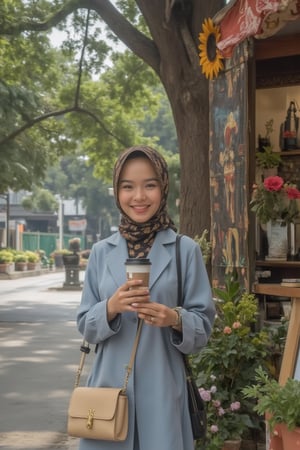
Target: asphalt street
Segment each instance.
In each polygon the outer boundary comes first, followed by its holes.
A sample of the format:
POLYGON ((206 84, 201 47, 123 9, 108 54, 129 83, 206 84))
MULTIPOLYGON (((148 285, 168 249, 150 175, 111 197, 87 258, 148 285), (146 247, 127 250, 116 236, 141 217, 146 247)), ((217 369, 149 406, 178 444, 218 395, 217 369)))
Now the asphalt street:
MULTIPOLYGON (((56 449, 75 450, 78 446, 77 439, 68 437, 66 431, 68 402, 72 391, 80 355, 81 337, 76 328, 75 317, 81 294, 80 290, 62 290, 65 276, 63 272, 55 272, 32 277, 9 280, 0 279, 0 431, 0 450, 33 450, 56 449)), ((93 355, 89 354, 83 378, 83 384, 93 355)), ((82 280, 83 271, 79 275, 82 280)))

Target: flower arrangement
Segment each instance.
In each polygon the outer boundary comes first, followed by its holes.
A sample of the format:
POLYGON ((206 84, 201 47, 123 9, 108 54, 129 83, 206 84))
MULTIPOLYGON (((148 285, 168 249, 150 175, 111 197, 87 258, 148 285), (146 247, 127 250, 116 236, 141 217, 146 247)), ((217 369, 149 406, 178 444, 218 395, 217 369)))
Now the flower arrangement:
POLYGON ((300 192, 295 185, 289 182, 285 182, 280 176, 269 176, 261 184, 253 186, 253 195, 250 204, 251 210, 256 213, 260 223, 264 224, 270 221, 280 220, 285 223, 291 223, 299 214, 299 210, 298 199, 300 199, 300 192))
POLYGON ((258 311, 258 302, 254 295, 243 292, 237 279, 236 273, 227 274, 224 289, 215 289, 217 314, 212 334, 206 347, 198 354, 192 356, 191 362, 200 391, 201 397, 207 401, 207 440, 203 448, 199 442, 196 450, 221 450, 224 440, 243 437, 244 432, 251 433, 249 430, 258 435, 263 432, 263 425, 260 419, 253 409, 253 403, 244 398, 241 389, 255 381, 255 368, 260 365, 269 370, 269 351, 270 345, 269 334, 267 330, 256 331, 254 325, 257 321, 258 311))

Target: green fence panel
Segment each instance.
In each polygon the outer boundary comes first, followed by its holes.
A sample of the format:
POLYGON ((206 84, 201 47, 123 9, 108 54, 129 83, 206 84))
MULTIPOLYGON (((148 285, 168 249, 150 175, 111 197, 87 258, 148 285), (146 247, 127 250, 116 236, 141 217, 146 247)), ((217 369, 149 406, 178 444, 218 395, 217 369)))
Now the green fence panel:
MULTIPOLYGON (((24 251, 29 250, 31 251, 42 250, 44 251, 48 258, 52 252, 57 248, 57 244, 59 239, 59 234, 55 233, 28 232, 22 232, 22 248, 24 251)), ((84 249, 84 238, 80 236, 71 235, 67 234, 64 234, 63 239, 63 248, 68 249, 69 245, 69 240, 75 237, 79 237, 81 241, 81 249, 84 249)))

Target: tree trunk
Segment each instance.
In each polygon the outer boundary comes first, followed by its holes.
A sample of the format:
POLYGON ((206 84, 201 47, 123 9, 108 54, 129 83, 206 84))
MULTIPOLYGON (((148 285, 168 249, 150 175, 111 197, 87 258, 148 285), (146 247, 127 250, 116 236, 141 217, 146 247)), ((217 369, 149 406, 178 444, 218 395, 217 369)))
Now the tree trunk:
POLYGON ((166 7, 170 2, 161 2, 161 0, 136 0, 145 18, 159 53, 160 61, 158 74, 166 90, 171 106, 178 137, 181 167, 180 224, 180 231, 193 237, 197 234, 201 234, 204 229, 210 229, 209 161, 209 112, 208 81, 202 74, 198 54, 198 38, 205 17, 212 17, 223 5, 222 0, 213 0, 209 2, 201 2, 201 9, 198 1, 180 2, 172 2, 173 8, 166 16, 166 7))

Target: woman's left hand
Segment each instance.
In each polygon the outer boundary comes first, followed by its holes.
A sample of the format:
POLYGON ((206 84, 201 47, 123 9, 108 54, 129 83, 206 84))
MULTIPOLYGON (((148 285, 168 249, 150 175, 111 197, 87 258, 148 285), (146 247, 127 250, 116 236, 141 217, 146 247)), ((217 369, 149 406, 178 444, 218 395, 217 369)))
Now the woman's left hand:
POLYGON ((139 318, 144 320, 147 324, 154 326, 160 327, 164 327, 175 326, 178 317, 177 312, 165 305, 159 303, 151 302, 146 303, 136 303, 130 304, 137 312, 139 318))

